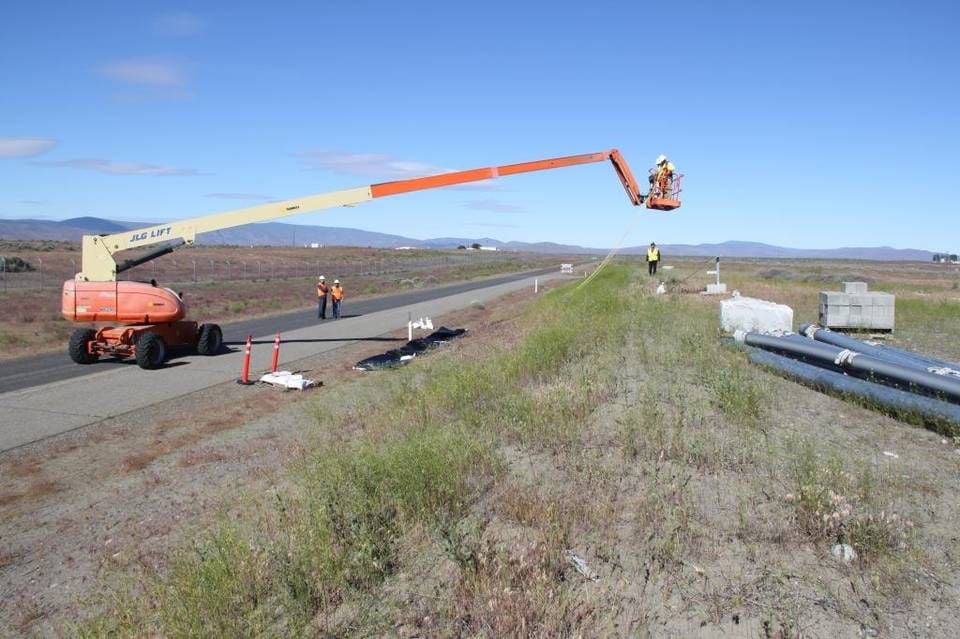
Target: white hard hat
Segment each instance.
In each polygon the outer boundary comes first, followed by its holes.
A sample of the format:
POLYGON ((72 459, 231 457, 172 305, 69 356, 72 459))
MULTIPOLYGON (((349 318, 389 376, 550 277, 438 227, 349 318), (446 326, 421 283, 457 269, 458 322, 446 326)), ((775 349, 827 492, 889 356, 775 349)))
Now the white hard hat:
POLYGON ((656 165, 659 165, 664 163, 667 162, 667 157, 662 154, 657 157, 656 161, 656 165))
POLYGON ((334 282, 334 284, 338 284, 340 283, 339 279, 335 279, 334 282))
POLYGON ((325 281, 325 277, 321 275, 320 277, 319 275, 319 280, 324 281, 325 281))

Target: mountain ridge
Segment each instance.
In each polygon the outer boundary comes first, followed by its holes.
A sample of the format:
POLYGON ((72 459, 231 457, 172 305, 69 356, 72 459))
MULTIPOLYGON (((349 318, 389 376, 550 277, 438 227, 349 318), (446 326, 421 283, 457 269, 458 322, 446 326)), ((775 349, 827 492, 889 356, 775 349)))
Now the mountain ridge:
MULTIPOLYGON (((330 246, 349 246, 383 248, 416 247, 436 249, 445 249, 477 243, 508 251, 518 251, 548 254, 578 254, 595 255, 606 254, 610 249, 544 242, 503 241, 487 237, 478 238, 448 237, 421 239, 350 228, 300 225, 277 222, 250 224, 200 235, 197 243, 219 245, 257 245, 280 246, 320 244, 330 246)), ((803 249, 784 247, 757 242, 732 240, 718 243, 694 244, 666 244, 660 246, 663 255, 716 257, 769 258, 850 259, 896 261, 931 261, 934 252, 920 249, 900 249, 887 246, 875 247, 845 247, 818 249, 803 249)), ((117 233, 124 230, 150 226, 150 223, 111 220, 90 216, 83 216, 60 221, 29 219, 0 219, 0 239, 79 241, 83 234, 117 233)), ((632 246, 621 249, 621 254, 645 254, 646 246, 632 246)))

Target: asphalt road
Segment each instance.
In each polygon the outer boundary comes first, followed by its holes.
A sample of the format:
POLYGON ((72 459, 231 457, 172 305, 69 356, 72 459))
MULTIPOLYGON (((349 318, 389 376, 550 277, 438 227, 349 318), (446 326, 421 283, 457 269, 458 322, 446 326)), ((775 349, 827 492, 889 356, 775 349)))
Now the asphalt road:
MULTIPOLYGON (((117 364, 116 360, 106 359, 91 365, 77 365, 69 359, 65 349, 57 352, 10 360, 0 363, 0 394, 100 372, 117 364)), ((342 310, 344 317, 358 316, 413 304, 518 280, 540 274, 555 273, 557 268, 549 268, 465 282, 353 301, 346 299, 342 310)), ((224 341, 229 344, 244 341, 247 335, 260 336, 277 332, 284 333, 317 324, 316 308, 239 321, 223 325, 224 341)))

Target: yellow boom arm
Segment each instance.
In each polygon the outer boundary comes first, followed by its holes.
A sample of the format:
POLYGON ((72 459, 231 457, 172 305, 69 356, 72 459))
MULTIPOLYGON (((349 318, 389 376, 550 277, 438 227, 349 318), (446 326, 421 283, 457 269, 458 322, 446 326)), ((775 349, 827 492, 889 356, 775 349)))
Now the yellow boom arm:
MULTIPOLYGON (((162 242, 177 241, 193 244, 198 234, 330 208, 355 205, 379 197, 496 178, 503 176, 610 160, 632 204, 640 205, 644 200, 629 168, 619 152, 614 150, 462 171, 450 172, 437 175, 383 183, 282 201, 108 235, 84 236, 82 242, 82 271, 74 277, 79 281, 115 281, 119 269, 114 257, 120 251, 147 247, 162 242)), ((150 256, 133 262, 140 263, 150 256)))

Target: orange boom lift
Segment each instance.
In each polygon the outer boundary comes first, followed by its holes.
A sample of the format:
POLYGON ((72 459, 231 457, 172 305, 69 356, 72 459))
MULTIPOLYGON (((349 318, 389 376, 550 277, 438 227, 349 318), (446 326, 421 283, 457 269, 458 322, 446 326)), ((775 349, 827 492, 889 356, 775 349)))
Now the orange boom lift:
POLYGON ((117 280, 117 274, 171 252, 181 245, 195 243, 197 234, 340 206, 351 206, 380 197, 492 179, 518 174, 610 160, 632 205, 667 211, 680 207, 679 189, 668 198, 643 196, 628 166, 618 149, 608 151, 454 172, 390 182, 276 202, 109 235, 83 236, 82 271, 63 284, 62 313, 68 321, 116 324, 100 328, 80 328, 72 334, 67 349, 72 360, 81 364, 89 364, 106 355, 123 358, 133 357, 143 369, 157 368, 165 362, 171 348, 191 348, 204 355, 216 354, 222 346, 222 333, 218 325, 186 321, 187 308, 180 296, 169 288, 160 288, 151 283, 117 280), (122 251, 158 245, 163 246, 117 264, 114 255, 122 251))

